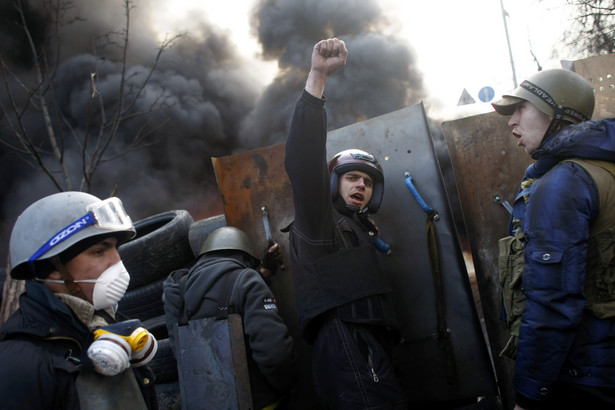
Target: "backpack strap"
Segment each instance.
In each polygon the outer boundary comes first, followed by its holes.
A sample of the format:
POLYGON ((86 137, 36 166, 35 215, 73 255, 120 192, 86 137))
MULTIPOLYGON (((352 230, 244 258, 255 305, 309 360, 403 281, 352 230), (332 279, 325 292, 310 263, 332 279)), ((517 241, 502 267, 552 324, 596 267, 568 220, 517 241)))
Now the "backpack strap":
MULTIPOLYGON (((235 308, 230 301, 234 284, 239 273, 244 271, 244 269, 236 269, 231 272, 220 277, 225 279, 224 289, 222 293, 224 297, 222 300, 226 303, 219 303, 218 310, 216 316, 216 320, 222 320, 227 318, 229 314, 235 313, 235 308), (228 275, 233 275, 233 278, 227 278, 228 275)), ((187 284, 189 268, 180 269, 180 271, 185 271, 179 281, 180 306, 179 311, 178 322, 178 326, 187 325, 189 320, 188 313, 185 307, 185 295, 187 284)))
POLYGON ((235 313, 236 310, 234 305, 231 304, 232 291, 238 275, 245 270, 243 269, 236 269, 231 272, 223 276, 227 276, 232 275, 232 278, 225 278, 226 280, 223 295, 224 293, 225 297, 226 305, 218 305, 218 311, 216 316, 216 320, 220 320, 227 319, 228 315, 235 313))
POLYGON ((177 271, 183 271, 182 277, 180 279, 179 284, 180 300, 180 304, 178 320, 178 325, 180 326, 187 325, 188 319, 187 313, 185 307, 185 297, 184 297, 186 289, 186 284, 188 276, 187 274, 190 269, 184 268, 177 271))
POLYGON ((561 162, 573 162, 579 164, 591 174, 591 171, 586 169, 588 168, 584 165, 588 163, 599 167, 605 170, 611 174, 615 176, 615 163, 607 161, 598 160, 580 159, 574 158, 576 159, 568 159, 561 162))

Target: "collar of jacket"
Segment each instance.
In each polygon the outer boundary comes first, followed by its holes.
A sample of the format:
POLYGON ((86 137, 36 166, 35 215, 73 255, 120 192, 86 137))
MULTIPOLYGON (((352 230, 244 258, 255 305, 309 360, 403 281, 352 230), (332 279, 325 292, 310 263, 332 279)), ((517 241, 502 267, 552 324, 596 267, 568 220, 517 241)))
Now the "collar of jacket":
POLYGON ((30 335, 39 338, 68 338, 73 339, 86 346, 92 334, 89 330, 61 300, 42 283, 31 280, 27 280, 25 285, 26 291, 19 299, 20 309, 13 315, 19 315, 20 319, 15 322, 8 320, 3 327, 5 334, 18 333, 30 335))

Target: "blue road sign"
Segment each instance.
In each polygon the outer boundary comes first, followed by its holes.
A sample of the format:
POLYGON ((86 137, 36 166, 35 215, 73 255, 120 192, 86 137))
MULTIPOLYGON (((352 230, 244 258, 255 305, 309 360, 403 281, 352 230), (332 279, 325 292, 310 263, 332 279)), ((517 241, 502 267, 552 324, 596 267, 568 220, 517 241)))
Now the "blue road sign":
POLYGON ((483 102, 488 102, 492 100, 494 98, 495 92, 493 88, 489 86, 484 86, 486 87, 481 88, 479 92, 479 99, 483 102))

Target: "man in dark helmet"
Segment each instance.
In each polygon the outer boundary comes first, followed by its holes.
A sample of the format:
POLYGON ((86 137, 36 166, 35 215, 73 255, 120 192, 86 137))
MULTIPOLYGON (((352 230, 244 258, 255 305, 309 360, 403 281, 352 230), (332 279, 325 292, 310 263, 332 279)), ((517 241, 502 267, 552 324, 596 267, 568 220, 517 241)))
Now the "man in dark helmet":
POLYGON ((312 368, 315 388, 328 409, 388 409, 407 408, 406 399, 394 374, 391 358, 392 349, 397 337, 389 284, 380 267, 377 252, 371 241, 379 232, 368 216, 378 210, 382 199, 384 182, 382 169, 374 156, 359 149, 346 150, 334 156, 327 167, 326 152, 327 124, 324 89, 328 76, 345 65, 348 52, 343 41, 335 37, 317 42, 312 51, 311 67, 304 90, 296 104, 286 145, 285 167, 292 186, 295 217, 290 230, 290 249, 299 318, 305 340, 312 345, 312 368))
POLYGON ((590 84, 580 75, 568 70, 555 69, 538 72, 493 105, 497 112, 510 117, 508 124, 519 144, 536 162, 528 167, 515 200, 507 237, 500 240, 500 279, 503 286, 504 312, 511 331, 511 339, 501 354, 515 359, 514 389, 516 393, 516 409, 615 409, 615 119, 589 121, 594 109, 594 93, 590 84))
POLYGON ((20 296, 18 309, 0 329, 0 407, 25 409, 134 408, 158 408, 154 382, 154 372, 145 364, 155 356, 157 344, 154 337, 132 321, 117 321, 117 304, 127 288, 130 277, 121 261, 117 247, 135 235, 135 230, 119 199, 114 197, 103 200, 84 192, 62 192, 45 197, 33 203, 18 217, 11 234, 9 252, 12 278, 26 281, 26 292, 20 296))
MULTIPOLYGON (((175 327, 184 311, 188 313, 186 320, 216 317, 222 308, 229 313, 239 314, 242 318, 253 404, 255 409, 270 408, 284 409, 291 399, 290 394, 297 380, 296 357, 292 339, 284 322, 279 313, 274 296, 260 273, 255 270, 261 265, 248 234, 237 228, 227 226, 216 229, 208 235, 200 250, 197 262, 188 270, 179 270, 172 273, 163 285, 163 299, 170 343, 175 353, 175 327)), ((190 408, 199 408, 202 403, 184 403, 190 408)))

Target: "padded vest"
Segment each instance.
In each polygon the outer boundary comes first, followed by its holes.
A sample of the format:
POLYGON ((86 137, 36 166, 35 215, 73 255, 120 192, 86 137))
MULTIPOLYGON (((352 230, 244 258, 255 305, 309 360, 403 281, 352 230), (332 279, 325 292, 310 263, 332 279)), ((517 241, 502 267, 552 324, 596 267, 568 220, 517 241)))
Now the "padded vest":
POLYGON ((314 261, 308 266, 295 268, 295 283, 301 290, 298 296, 299 315, 304 338, 312 344, 322 320, 314 320, 326 312, 332 312, 334 308, 341 319, 355 321, 357 315, 362 317, 362 322, 373 321, 385 322, 387 317, 392 314, 392 306, 389 300, 381 301, 383 295, 389 296, 391 289, 385 274, 381 267, 378 252, 365 235, 360 235, 358 223, 345 217, 334 210, 333 216, 335 227, 336 250, 314 261), (360 305, 353 305, 361 301, 366 302, 360 305), (362 308, 363 304, 367 309, 362 308))
POLYGON ((579 160, 568 160, 582 166, 592 177, 598 188, 599 196, 599 212, 590 229, 585 280, 585 288, 586 308, 595 316, 600 319, 615 318, 615 163, 601 161, 579 160))

